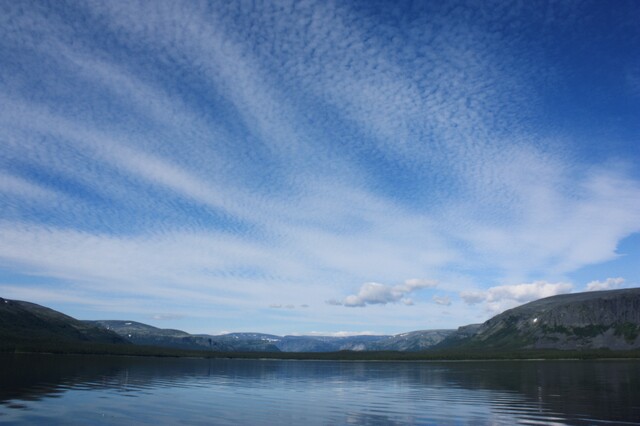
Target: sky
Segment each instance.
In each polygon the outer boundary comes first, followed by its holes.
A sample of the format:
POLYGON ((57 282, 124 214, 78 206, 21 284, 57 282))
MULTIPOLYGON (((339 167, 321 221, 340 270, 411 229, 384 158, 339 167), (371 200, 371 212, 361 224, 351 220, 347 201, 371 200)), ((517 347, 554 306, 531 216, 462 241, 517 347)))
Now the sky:
POLYGON ((640 287, 640 4, 636 1, 328 1, 26 1, 0 0, 0 297, 36 302, 81 319, 124 319, 197 333, 260 332, 279 334, 392 334, 415 330, 449 328, 481 322, 502 311, 539 298, 562 293, 640 287))

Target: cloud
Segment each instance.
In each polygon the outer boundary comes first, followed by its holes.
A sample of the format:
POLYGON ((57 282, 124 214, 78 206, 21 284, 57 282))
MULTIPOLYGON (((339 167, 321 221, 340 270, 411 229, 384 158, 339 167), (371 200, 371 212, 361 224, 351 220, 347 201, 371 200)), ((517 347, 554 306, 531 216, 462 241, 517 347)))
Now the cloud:
POLYGON ((606 290, 617 289, 622 287, 625 281, 625 279, 621 277, 615 278, 608 278, 604 281, 600 281, 596 280, 589 282, 586 286, 586 291, 597 291, 606 290))
POLYGON ((98 298, 90 298, 89 292, 69 290, 61 292, 53 288, 38 286, 27 286, 15 284, 0 283, 0 293, 6 298, 27 301, 45 305, 53 303, 60 304, 67 304, 71 303, 82 304, 86 306, 90 306, 95 309, 99 307, 109 305, 104 299, 98 298))
POLYGON ((413 289, 426 288, 432 288, 437 286, 437 281, 433 280, 422 279, 412 278, 414 279, 409 279, 404 282, 404 286, 401 287, 408 291, 412 291, 413 289))
POLYGON ((284 305, 280 304, 271 304, 270 303, 269 308, 274 309, 287 309, 292 310, 296 308, 296 306, 292 304, 288 304, 284 305))
POLYGON ((544 281, 536 281, 536 282, 511 285, 505 285, 492 287, 486 290, 462 291, 459 295, 466 303, 471 305, 484 302, 486 309, 493 313, 498 313, 515 306, 539 299, 560 294, 570 293, 573 289, 573 285, 565 282, 551 283, 544 281))
POLYGON ((169 320, 177 320, 185 318, 185 315, 179 314, 163 313, 165 314, 155 314, 150 317, 153 320, 158 320, 162 321, 169 320))
POLYGON ((487 296, 486 292, 477 290, 473 290, 469 291, 463 291, 458 294, 463 300, 466 303, 470 305, 476 304, 485 301, 487 296))
POLYGON ((375 304, 385 305, 388 303, 395 303, 400 302, 409 306, 414 304, 413 300, 406 297, 409 294, 425 288, 432 288, 437 286, 437 282, 432 280, 416 279, 408 279, 402 284, 391 286, 373 282, 363 284, 357 295, 350 295, 346 297, 341 301, 333 299, 328 300, 327 303, 331 305, 341 305, 349 307, 362 307, 375 304))
POLYGON ((0 172, 0 197, 6 196, 8 200, 8 196, 23 197, 48 201, 54 200, 63 195, 50 190, 21 178, 0 172))
MULTIPOLYGON (((572 123, 544 107, 555 85, 543 80, 551 68, 558 82, 569 75, 536 56, 545 37, 508 37, 500 31, 486 31, 519 21, 526 8, 513 7, 501 18, 474 4, 414 11, 410 17, 398 10, 402 31, 382 20, 393 14, 365 12, 358 5, 318 1, 298 4, 294 9, 267 1, 239 11, 232 2, 205 8, 196 3, 90 1, 72 7, 84 17, 77 21, 66 2, 51 2, 38 7, 6 5, 0 18, 0 44, 9 54, 0 58, 1 103, 0 132, 0 273, 24 276, 24 296, 37 279, 52 280, 40 301, 74 297, 94 302, 108 294, 125 303, 112 305, 151 315, 146 298, 168 305, 154 309, 171 312, 175 303, 196 305, 198 313, 212 318, 216 328, 237 329, 236 318, 252 318, 273 300, 300 307, 308 300, 327 300, 328 305, 358 306, 394 304, 373 320, 386 323, 423 321, 410 296, 431 284, 416 279, 394 286, 366 283, 354 295, 349 283, 393 282, 400 276, 430 276, 461 289, 466 282, 529 283, 534 279, 557 280, 582 267, 616 259, 620 240, 640 230, 640 187, 632 154, 627 162, 611 160, 632 150, 620 143, 614 155, 601 140, 571 129, 572 123), (583 160, 575 142, 588 153, 595 146, 599 158, 583 160), (535 125, 561 119, 566 133, 558 134, 553 125, 535 125), (478 19, 472 26, 464 24, 470 15, 478 19), (227 315, 229 323, 214 322, 227 315)), ((544 294, 542 290, 492 288, 459 293, 466 304, 501 308, 544 294)), ((308 321, 363 322, 362 314, 343 310, 330 318, 320 309, 268 312, 271 317, 305 314, 308 321)), ((638 68, 620 67, 628 84, 637 89, 638 68)), ((615 129, 631 129, 623 113, 615 129)), ((602 133, 604 139, 621 140, 618 134, 602 133)), ((448 298, 436 296, 430 301, 446 304, 448 298)))
POLYGON ((450 306, 452 302, 451 301, 450 297, 446 296, 438 296, 434 295, 432 299, 434 302, 435 303, 439 305, 450 306))

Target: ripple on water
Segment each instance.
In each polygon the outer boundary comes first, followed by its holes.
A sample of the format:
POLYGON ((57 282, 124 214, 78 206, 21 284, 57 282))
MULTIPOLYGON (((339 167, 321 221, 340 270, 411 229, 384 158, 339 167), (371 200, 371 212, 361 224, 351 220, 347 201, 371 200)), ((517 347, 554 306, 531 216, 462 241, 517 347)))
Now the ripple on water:
MULTIPOLYGON (((638 386, 639 369, 637 364, 598 364, 586 369, 583 364, 531 363, 365 363, 265 361, 119 359, 83 358, 82 370, 73 362, 66 362, 64 357, 49 358, 51 370, 42 367, 47 360, 39 359, 41 375, 21 378, 16 372, 12 387, 0 395, 0 414, 27 424, 28 419, 60 424, 64 418, 72 424, 117 424, 124 423, 151 424, 301 424, 308 426, 319 424, 462 424, 485 425, 536 424, 604 424, 608 419, 620 423, 632 421, 639 411, 632 411, 628 403, 640 393, 638 386), (566 382, 582 384, 578 400, 567 393, 566 382), (616 381, 606 379, 608 368, 616 368, 616 381)), ((21 367, 29 366, 23 359, 21 367)))

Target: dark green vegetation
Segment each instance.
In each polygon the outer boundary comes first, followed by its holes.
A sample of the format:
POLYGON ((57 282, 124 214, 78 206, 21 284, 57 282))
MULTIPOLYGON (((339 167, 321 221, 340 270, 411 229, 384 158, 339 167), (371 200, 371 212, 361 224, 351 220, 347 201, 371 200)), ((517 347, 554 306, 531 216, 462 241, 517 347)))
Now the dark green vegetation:
POLYGON ((113 332, 100 327, 83 322, 48 308, 28 302, 8 300, 0 297, 0 341, 3 346, 10 343, 42 341, 77 342, 105 343, 110 344, 117 343, 124 344, 128 342, 120 336, 113 332))
POLYGON ((640 330, 640 325, 628 322, 616 325, 614 334, 617 336, 622 336, 627 342, 631 344, 637 340, 640 330))
POLYGON ((124 344, 104 344, 88 342, 77 342, 46 340, 39 340, 30 342, 0 342, 0 352, 29 353, 41 353, 89 355, 176 357, 242 359, 315 360, 366 361, 428 361, 496 360, 575 359, 640 359, 640 350, 613 351, 604 349, 596 350, 537 350, 497 351, 435 350, 416 352, 384 351, 354 351, 320 352, 228 352, 202 351, 124 344))
POLYGON ((30 303, 0 299, 0 352, 46 352, 59 353, 191 357, 344 360, 459 360, 494 359, 549 359, 640 358, 640 289, 620 290, 562 295, 538 300, 504 312, 483 323, 461 327, 455 332, 448 330, 434 330, 405 333, 394 336, 356 336, 345 338, 318 336, 279 336, 255 333, 234 333, 220 336, 192 335, 180 330, 162 329, 131 321, 80 321, 50 309, 30 303))

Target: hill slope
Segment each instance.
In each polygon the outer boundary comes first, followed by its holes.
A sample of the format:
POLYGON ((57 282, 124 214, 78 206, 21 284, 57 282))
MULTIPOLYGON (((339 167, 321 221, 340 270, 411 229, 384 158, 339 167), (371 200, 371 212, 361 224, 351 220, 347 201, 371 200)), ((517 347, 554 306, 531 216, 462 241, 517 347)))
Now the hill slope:
POLYGON ((218 336, 204 335, 193 335, 181 330, 159 328, 133 321, 109 320, 99 320, 95 321, 86 321, 86 323, 103 327, 118 334, 134 344, 193 350, 205 350, 229 352, 280 352, 274 344, 276 336, 254 333, 237 333, 218 336))
POLYGON ((415 331, 398 334, 376 342, 368 347, 367 350, 396 351, 422 351, 430 349, 452 334, 456 330, 444 329, 438 330, 427 330, 415 331))
POLYGON ((127 343, 125 339, 110 331, 100 327, 83 322, 51 309, 32 303, 0 298, 0 341, 3 343, 27 341, 76 341, 102 343, 127 343))
POLYGON ((640 348, 640 288, 567 294, 540 299, 506 311, 471 329, 463 327, 439 344, 438 349, 453 348, 497 350, 504 349, 592 349, 605 348, 616 350, 640 348))

